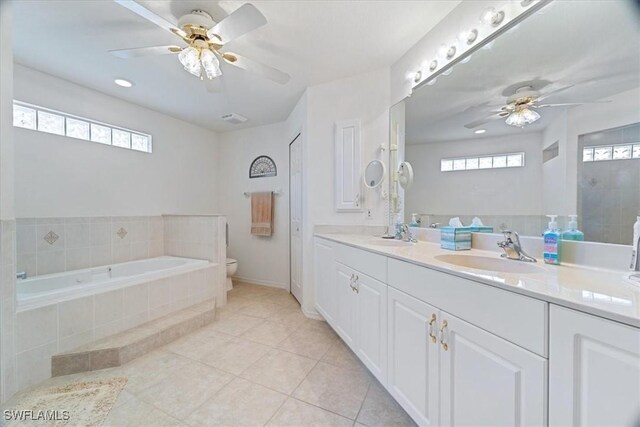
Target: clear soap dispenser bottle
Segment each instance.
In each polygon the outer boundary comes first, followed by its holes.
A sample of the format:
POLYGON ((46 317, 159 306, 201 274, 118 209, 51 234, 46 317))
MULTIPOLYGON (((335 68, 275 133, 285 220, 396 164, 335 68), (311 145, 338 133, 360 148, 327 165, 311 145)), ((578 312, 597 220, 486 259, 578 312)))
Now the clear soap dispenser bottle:
POLYGON ((584 233, 578 230, 577 224, 577 215, 568 215, 570 220, 568 224, 568 228, 562 233, 562 240, 566 240, 583 241, 584 239, 584 233))
POLYGON ((557 215, 547 215, 550 220, 548 224, 548 228, 544 233, 544 245, 543 258, 545 263, 555 265, 560 265, 561 241, 561 235, 556 218, 557 218, 557 215))

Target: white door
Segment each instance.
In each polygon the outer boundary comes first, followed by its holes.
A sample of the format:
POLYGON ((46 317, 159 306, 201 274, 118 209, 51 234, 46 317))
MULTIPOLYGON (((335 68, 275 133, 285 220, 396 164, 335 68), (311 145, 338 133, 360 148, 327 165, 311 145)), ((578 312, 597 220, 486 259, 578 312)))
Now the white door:
POLYGON ((610 321, 557 306, 551 305, 550 318, 549 398, 549 425, 555 426, 640 426, 640 329, 610 321))
POLYGON ((335 262, 336 284, 336 292, 337 308, 335 329, 338 334, 349 347, 355 351, 355 320, 356 322, 355 310, 357 302, 356 299, 357 295, 354 289, 355 273, 352 269, 340 263, 335 262))
POLYGON ((357 354, 363 362, 382 384, 386 386, 387 362, 387 286, 383 283, 356 271, 355 286, 357 299, 356 322, 356 342, 357 354))
POLYGON ((303 300, 302 283, 302 177, 302 139, 299 133, 289 146, 289 171, 290 176, 289 184, 290 204, 289 202, 290 218, 290 291, 301 304, 303 300))
POLYGON ((439 346, 436 340, 439 311, 435 308, 404 293, 388 287, 388 365, 387 388, 391 394, 417 423, 422 426, 439 426, 439 346))
POLYGON ((315 301, 317 310, 325 319, 330 325, 335 326, 336 303, 336 276, 334 255, 333 248, 328 241, 316 239, 314 246, 315 301))
POLYGON ((441 426, 541 426, 546 424, 546 394, 547 360, 520 347, 455 317, 445 312, 441 312, 439 322, 441 330, 440 339, 441 399, 440 412, 441 426))

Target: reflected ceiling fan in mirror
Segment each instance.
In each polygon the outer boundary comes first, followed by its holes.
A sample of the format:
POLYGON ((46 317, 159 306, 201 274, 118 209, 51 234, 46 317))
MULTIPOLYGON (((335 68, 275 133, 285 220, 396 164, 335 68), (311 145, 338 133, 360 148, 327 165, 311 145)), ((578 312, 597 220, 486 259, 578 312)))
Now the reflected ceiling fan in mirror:
POLYGON ((498 110, 494 110, 487 116, 481 119, 466 124, 465 127, 469 129, 473 129, 494 120, 505 119, 505 124, 521 128, 537 121, 541 116, 536 110, 543 108, 554 107, 566 107, 597 103, 605 103, 610 101, 581 102, 571 103, 552 103, 544 104, 540 102, 551 96, 556 95, 575 86, 575 85, 566 86, 545 94, 543 94, 539 91, 534 89, 531 85, 524 84, 515 89, 515 92, 506 99, 506 103, 498 110))
MULTIPOLYGON (((231 52, 223 52, 224 45, 230 41, 266 24, 267 20, 256 7, 248 3, 243 5, 221 21, 216 23, 208 13, 202 10, 194 10, 190 13, 181 17, 176 24, 171 23, 133 0, 113 0, 117 3, 165 30, 181 38, 188 45, 184 47, 173 45, 114 50, 108 51, 114 56, 125 59, 156 55, 177 53, 179 61, 186 71, 203 80, 212 81, 223 74, 220 68, 221 62, 235 66, 254 73, 281 84, 287 83, 290 76, 284 72, 231 52)), ((213 83, 208 83, 206 88, 210 91, 217 91, 217 85, 213 83)))

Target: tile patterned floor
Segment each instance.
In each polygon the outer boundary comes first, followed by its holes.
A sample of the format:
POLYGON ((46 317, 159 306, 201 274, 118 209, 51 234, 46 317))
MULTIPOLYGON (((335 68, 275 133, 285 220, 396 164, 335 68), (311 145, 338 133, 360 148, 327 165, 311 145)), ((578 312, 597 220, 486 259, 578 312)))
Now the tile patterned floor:
POLYGON ((228 305, 219 311, 215 322, 121 367, 54 378, 38 386, 45 387, 83 380, 122 375, 130 380, 104 424, 110 426, 262 426, 414 426, 412 421, 326 323, 309 319, 303 315, 297 302, 286 292, 256 285, 237 283, 228 295, 228 305))

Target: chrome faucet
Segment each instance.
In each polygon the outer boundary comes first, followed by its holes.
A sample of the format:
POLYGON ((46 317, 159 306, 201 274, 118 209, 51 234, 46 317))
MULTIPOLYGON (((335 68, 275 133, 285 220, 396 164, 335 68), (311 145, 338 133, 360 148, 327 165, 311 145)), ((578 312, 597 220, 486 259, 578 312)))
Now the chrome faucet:
POLYGON ((23 272, 19 272, 16 274, 16 278, 19 279, 27 279, 27 272, 25 271, 23 272))
MULTIPOLYGON (((635 272, 640 272, 640 239, 638 239, 637 246, 638 247, 633 248, 632 254, 632 258, 631 262, 630 269, 635 272)), ((633 276, 637 276, 639 275, 635 275, 633 276)))
POLYGON ((402 240, 406 242, 416 243, 417 241, 412 235, 410 230, 408 224, 404 223, 403 225, 402 223, 401 230, 402 240))
POLYGON ((497 245, 504 250, 504 253, 500 256, 508 259, 529 262, 537 262, 537 260, 527 254, 522 248, 519 237, 518 232, 505 230, 503 232, 505 237, 505 241, 498 242, 497 245))

